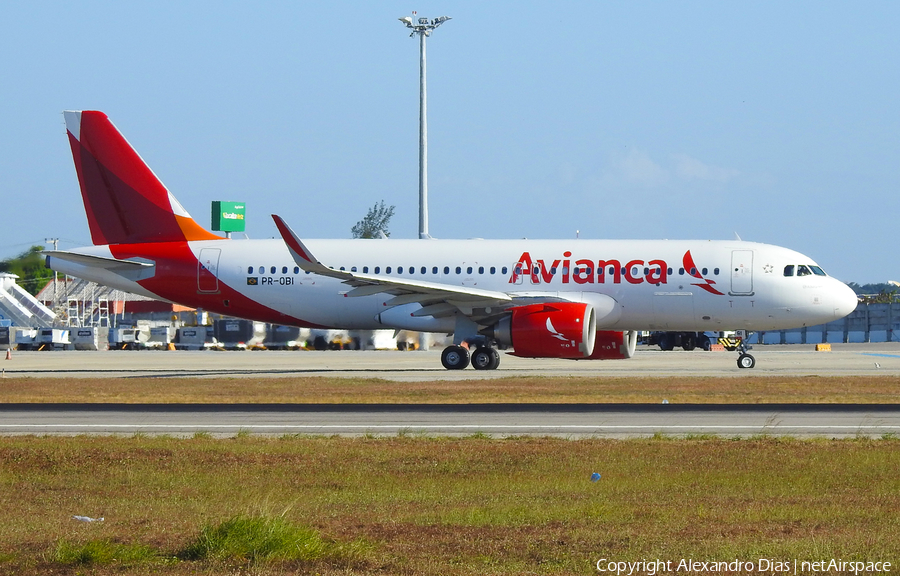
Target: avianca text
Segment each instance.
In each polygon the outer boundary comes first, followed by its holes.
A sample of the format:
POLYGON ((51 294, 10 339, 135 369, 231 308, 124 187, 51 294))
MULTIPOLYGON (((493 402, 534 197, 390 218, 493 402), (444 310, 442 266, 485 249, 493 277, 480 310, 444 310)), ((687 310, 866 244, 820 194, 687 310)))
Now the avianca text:
POLYGON ((520 284, 526 276, 532 284, 550 283, 559 278, 562 284, 574 283, 579 284, 606 283, 619 284, 624 281, 631 284, 640 284, 645 282, 653 284, 666 284, 669 273, 668 264, 662 259, 644 260, 635 259, 623 262, 617 259, 600 260, 578 259, 573 261, 571 252, 565 251, 562 258, 555 259, 548 265, 544 259, 534 259, 527 250, 521 255, 513 269, 509 284, 520 284))

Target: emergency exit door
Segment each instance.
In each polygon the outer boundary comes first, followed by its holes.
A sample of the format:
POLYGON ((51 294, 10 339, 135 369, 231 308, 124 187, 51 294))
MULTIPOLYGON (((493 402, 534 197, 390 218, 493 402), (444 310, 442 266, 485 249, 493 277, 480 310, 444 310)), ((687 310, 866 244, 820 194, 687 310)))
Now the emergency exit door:
POLYGON ((218 264, 221 250, 217 248, 205 248, 200 251, 198 263, 198 291, 202 293, 214 293, 219 291, 217 274, 218 270, 218 264))
POLYGON ((753 266, 753 250, 735 250, 732 252, 731 283, 730 295, 753 295, 753 278, 752 274, 753 266))

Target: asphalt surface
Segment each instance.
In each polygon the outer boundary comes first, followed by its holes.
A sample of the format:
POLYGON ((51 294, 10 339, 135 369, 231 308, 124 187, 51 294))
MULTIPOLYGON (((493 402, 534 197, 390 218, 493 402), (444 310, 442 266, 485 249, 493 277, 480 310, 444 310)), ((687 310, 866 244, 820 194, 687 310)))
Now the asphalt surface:
POLYGON ((694 435, 740 436, 775 435, 838 437, 900 434, 900 405, 662 405, 594 404, 366 405, 307 405, 291 404, 269 405, 202 404, 156 405, 82 404, 0 404, 0 434, 97 434, 102 435, 163 434, 189 436, 198 433, 227 436, 245 433, 272 435, 396 435, 401 434, 447 436, 482 434, 493 436, 633 437, 660 434, 675 436, 694 435))

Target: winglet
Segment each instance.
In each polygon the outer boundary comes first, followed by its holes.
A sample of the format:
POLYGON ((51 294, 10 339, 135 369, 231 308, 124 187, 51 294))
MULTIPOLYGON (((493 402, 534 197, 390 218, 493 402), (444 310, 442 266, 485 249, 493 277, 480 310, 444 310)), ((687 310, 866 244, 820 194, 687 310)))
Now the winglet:
POLYGON ((342 279, 346 279, 351 276, 347 273, 334 270, 320 263, 281 217, 272 213, 272 217, 296 264, 305 271, 309 272, 342 279))

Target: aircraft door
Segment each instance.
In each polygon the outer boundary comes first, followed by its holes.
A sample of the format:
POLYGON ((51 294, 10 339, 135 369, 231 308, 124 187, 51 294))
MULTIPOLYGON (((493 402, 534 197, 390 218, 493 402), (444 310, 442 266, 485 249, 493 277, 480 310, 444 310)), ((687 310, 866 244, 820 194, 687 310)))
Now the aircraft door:
POLYGON ((753 259, 753 250, 733 250, 732 255, 731 295, 753 295, 753 281, 752 277, 753 259))
POLYGON ((215 248, 202 248, 198 260, 198 292, 205 293, 214 293, 219 291, 217 273, 219 260, 221 249, 215 248))

